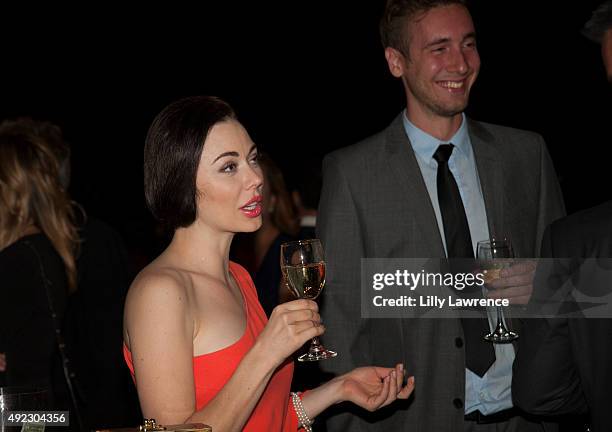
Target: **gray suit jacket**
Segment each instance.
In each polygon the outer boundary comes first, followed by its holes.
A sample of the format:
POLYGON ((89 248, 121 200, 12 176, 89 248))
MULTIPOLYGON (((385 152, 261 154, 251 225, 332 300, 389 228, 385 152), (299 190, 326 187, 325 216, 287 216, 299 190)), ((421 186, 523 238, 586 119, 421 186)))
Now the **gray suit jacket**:
MULTIPOLYGON (((431 201, 410 143, 405 132, 400 114, 385 130, 357 144, 326 155, 323 165, 324 180, 319 212, 317 231, 324 244, 327 265, 326 282, 321 308, 326 330, 323 340, 327 347, 338 351, 338 358, 321 362, 324 371, 339 374, 358 366, 370 365, 391 366, 402 360, 409 375, 415 375, 416 389, 409 402, 399 401, 375 413, 368 413, 355 407, 345 406, 327 420, 330 431, 463 431, 465 380, 465 359, 462 344, 463 332, 459 319, 361 319, 360 314, 360 258, 409 258, 444 257, 444 250, 431 201)), ((545 227, 553 220, 563 216, 564 208, 559 185, 543 140, 538 134, 469 120, 469 131, 484 196, 490 234, 502 233, 511 236, 517 257, 536 257, 545 227)))

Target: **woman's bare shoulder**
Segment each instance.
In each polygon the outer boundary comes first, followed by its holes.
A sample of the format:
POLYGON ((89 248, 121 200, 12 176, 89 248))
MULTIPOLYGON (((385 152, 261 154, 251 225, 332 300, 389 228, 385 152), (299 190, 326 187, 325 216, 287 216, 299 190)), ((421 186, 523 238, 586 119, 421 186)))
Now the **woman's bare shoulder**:
POLYGON ((144 308, 147 313, 154 313, 162 311, 172 311, 179 312, 187 310, 191 280, 187 274, 179 269, 164 265, 154 261, 140 272, 135 279, 129 289, 126 301, 126 310, 144 308))
POLYGON ((182 287, 185 288, 185 285, 188 281, 185 272, 178 268, 154 261, 143 269, 136 277, 132 285, 138 289, 143 289, 142 287, 154 285, 155 286, 168 285, 170 289, 182 287))
POLYGON ((175 339, 177 334, 193 334, 193 319, 190 309, 189 291, 190 279, 179 269, 162 265, 155 261, 142 270, 137 276, 130 287, 125 303, 124 320, 124 339, 131 349, 130 336, 164 332, 173 332, 175 339))

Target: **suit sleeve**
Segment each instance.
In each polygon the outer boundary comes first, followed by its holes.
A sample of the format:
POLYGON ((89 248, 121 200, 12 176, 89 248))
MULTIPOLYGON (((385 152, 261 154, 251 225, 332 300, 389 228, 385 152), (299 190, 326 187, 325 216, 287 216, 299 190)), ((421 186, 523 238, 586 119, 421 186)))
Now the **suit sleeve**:
MULTIPOLYGON (((584 414, 587 408, 574 358, 570 341, 568 318, 539 318, 524 320, 518 349, 513 367, 512 395, 514 404, 528 413, 539 415, 547 415, 584 414)), ((553 255, 553 242, 552 227, 547 227, 542 244, 542 256, 549 257, 553 255)), ((570 275, 553 274, 544 276, 546 280, 563 282, 570 275)), ((555 273, 566 272, 568 268, 561 264, 557 265, 551 262, 550 270, 555 273)))
MULTIPOLYGON (((366 320, 361 319, 360 298, 360 265, 364 250, 355 202, 351 193, 350 186, 342 171, 342 164, 332 155, 328 155, 323 162, 323 184, 317 222, 317 233, 324 246, 326 259, 326 283, 321 301, 321 314, 327 330, 321 339, 326 348, 336 351, 339 357, 319 363, 325 374, 338 375, 359 366, 370 364, 368 338, 364 337, 366 320)), ((365 431, 365 427, 353 414, 346 412, 333 413, 329 412, 323 416, 327 417, 328 431, 365 431)))
POLYGON ((569 340, 568 319, 555 318, 557 319, 532 319, 524 323, 513 371, 512 397, 514 405, 529 413, 539 415, 547 415, 584 414, 587 410, 586 402, 581 387, 578 372, 573 361, 573 356, 569 340))

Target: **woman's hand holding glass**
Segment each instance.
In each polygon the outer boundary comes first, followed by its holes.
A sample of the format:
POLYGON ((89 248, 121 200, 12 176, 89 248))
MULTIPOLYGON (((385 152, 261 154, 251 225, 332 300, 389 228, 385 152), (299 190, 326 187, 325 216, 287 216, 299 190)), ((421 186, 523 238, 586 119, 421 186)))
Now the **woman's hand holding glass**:
POLYGON ((311 300, 299 299, 279 305, 273 311, 264 329, 258 338, 256 343, 268 357, 274 360, 275 364, 279 365, 312 338, 322 335, 325 329, 321 322, 317 303, 311 300))
MULTIPOLYGON (((288 287, 297 298, 308 299, 317 299, 325 284, 325 265, 323 248, 319 238, 282 243, 281 248, 280 264, 284 279, 288 287)), ((321 344, 318 337, 313 337, 308 352, 298 357, 298 361, 315 361, 333 358, 337 353, 327 349, 321 344)))

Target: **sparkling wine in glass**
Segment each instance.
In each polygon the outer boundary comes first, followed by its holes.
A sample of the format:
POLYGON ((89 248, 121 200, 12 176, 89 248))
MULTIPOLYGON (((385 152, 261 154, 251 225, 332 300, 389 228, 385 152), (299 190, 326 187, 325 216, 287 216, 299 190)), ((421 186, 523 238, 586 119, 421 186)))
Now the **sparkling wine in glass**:
MULTIPOLYGON (((296 298, 316 300, 325 285, 325 265, 323 249, 320 240, 316 239, 289 242, 281 244, 281 269, 289 289, 296 298)), ((318 337, 313 337, 308 353, 299 356, 297 361, 316 361, 335 357, 338 353, 326 349, 320 342, 318 337)))
MULTIPOLYGON (((510 241, 506 238, 477 242, 477 256, 484 271, 485 283, 499 278, 501 270, 511 265, 511 259, 514 255, 510 241)), ((497 306, 496 309, 497 320, 496 327, 492 332, 484 336, 484 339, 493 343, 507 343, 511 342, 519 337, 517 333, 508 329, 505 324, 503 310, 501 306, 497 306)))

